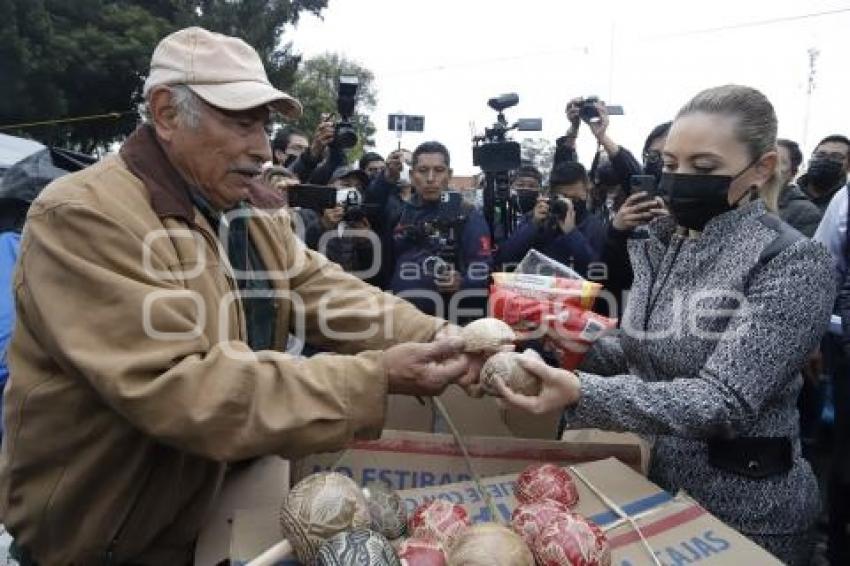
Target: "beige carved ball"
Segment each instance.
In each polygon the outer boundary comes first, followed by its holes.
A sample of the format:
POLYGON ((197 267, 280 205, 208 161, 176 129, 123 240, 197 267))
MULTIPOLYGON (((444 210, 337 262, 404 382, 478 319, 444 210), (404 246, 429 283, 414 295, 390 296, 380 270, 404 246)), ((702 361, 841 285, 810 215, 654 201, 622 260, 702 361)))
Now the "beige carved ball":
POLYGON ((472 526, 459 536, 449 549, 447 566, 534 566, 535 562, 531 551, 520 536, 507 527, 493 523, 485 523, 472 526))
POLYGON ((520 357, 531 358, 541 360, 540 356, 533 350, 529 349, 522 353, 518 353, 509 351, 496 353, 487 360, 480 371, 480 382, 485 392, 490 395, 499 396, 499 391, 495 384, 497 380, 504 382, 507 387, 517 393, 529 396, 538 396, 541 389, 541 382, 538 378, 523 368, 518 361, 520 357))
POLYGON ((465 351, 491 353, 505 350, 507 348, 512 348, 517 337, 509 325, 501 320, 493 318, 483 318, 470 323, 461 330, 461 336, 465 342, 465 351))

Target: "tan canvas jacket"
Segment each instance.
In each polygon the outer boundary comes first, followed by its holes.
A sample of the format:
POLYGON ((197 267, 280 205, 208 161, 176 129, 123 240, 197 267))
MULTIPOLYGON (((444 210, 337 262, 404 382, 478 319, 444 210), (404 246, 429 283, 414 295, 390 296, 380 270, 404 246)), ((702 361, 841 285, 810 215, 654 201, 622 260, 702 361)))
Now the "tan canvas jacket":
POLYGON ((346 274, 297 241, 286 213, 258 213, 248 228, 276 291, 276 349, 284 350, 289 331, 302 321, 309 341, 341 354, 297 359, 275 350, 254 354, 244 342, 245 326, 232 272, 215 235, 188 198, 185 185, 167 161, 150 130, 143 126, 128 140, 120 154, 51 184, 31 207, 21 246, 21 257, 14 283, 18 321, 9 351, 10 379, 4 399, 5 434, 0 461, 0 517, 13 536, 40 564, 181 564, 187 561, 202 520, 220 486, 227 463, 269 453, 290 457, 340 448, 357 435, 376 435, 383 423, 387 385, 380 351, 397 342, 431 340, 440 322, 346 274), (348 335, 328 337, 330 330, 348 335))

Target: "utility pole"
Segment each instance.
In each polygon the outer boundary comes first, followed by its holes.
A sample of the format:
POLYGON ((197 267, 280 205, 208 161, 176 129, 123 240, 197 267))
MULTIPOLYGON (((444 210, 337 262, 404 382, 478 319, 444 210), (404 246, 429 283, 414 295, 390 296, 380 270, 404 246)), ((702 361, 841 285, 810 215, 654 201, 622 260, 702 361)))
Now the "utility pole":
POLYGON ((805 117, 804 120, 802 142, 804 148, 808 148, 808 136, 810 117, 812 96, 816 86, 816 63, 821 51, 814 47, 810 47, 808 50, 809 61, 808 68, 808 74, 805 117))

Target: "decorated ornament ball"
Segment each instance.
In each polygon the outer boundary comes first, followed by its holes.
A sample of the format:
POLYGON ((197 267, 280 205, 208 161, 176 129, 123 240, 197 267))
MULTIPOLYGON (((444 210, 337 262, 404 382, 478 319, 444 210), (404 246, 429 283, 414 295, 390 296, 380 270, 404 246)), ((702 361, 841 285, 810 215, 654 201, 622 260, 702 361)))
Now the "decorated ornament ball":
POLYGON ((611 553, 609 543, 604 533, 596 524, 577 513, 570 513, 555 520, 543 529, 533 549, 539 566, 611 566, 611 553))
POLYGON ((567 471, 553 464, 548 463, 529 466, 518 476, 515 489, 515 495, 518 503, 531 503, 548 500, 553 500, 561 503, 571 508, 578 503, 579 495, 575 484, 567 471))
POLYGON ((366 529, 356 529, 338 533, 324 542, 319 549, 316 561, 316 566, 351 566, 355 565, 370 566, 402 566, 400 561, 388 540, 379 533, 366 529))
POLYGON ((520 536, 507 527, 493 523, 481 523, 473 526, 463 532, 458 536, 449 550, 447 566, 534 566, 534 559, 532 553, 520 536))
POLYGON ((482 318, 472 322, 461 329, 460 334, 465 343, 465 351, 473 353, 494 353, 500 351, 513 349, 513 343, 517 338, 515 333, 507 323, 495 318, 482 318))
POLYGON ((294 487, 288 494, 280 512, 280 522, 283 535, 290 543, 299 561, 308 565, 314 563, 320 547, 324 541, 341 532, 353 529, 369 528, 370 517, 366 501, 358 486, 349 477, 333 472, 323 472, 308 476, 294 487))
POLYGON ((519 358, 524 357, 530 359, 542 359, 534 350, 529 349, 520 354, 510 351, 498 352, 487 359, 480 372, 480 382, 485 392, 490 395, 499 396, 499 391, 495 385, 495 381, 502 381, 510 389, 517 393, 529 396, 537 396, 541 389, 541 383, 539 379, 520 365, 519 358))
POLYGON ((403 503, 397 492, 384 484, 380 483, 373 483, 362 489, 366 500, 371 520, 371 528, 380 533, 388 539, 393 540, 400 538, 405 534, 407 526, 407 514, 403 503))
POLYGON ((402 542, 398 549, 398 556, 401 562, 402 566, 446 566, 446 557, 441 545, 435 541, 428 541, 415 538, 411 538, 402 542))
POLYGON ((541 533, 549 524, 570 513, 570 509, 561 503, 553 500, 545 500, 532 503, 521 504, 513 511, 511 523, 513 529, 525 542, 530 548, 534 547, 541 533))
POLYGON ((420 505, 414 512, 409 521, 409 532, 412 537, 419 539, 438 542, 445 548, 449 548, 460 533, 469 528, 471 522, 465 509, 461 506, 440 499, 436 499, 420 505))

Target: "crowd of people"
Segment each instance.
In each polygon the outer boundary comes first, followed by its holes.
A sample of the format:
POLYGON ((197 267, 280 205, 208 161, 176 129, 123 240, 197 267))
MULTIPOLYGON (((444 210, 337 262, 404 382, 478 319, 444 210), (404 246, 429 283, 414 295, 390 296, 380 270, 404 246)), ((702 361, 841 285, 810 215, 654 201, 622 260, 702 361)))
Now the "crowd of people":
POLYGON ((475 395, 481 357, 464 354, 457 327, 486 315, 491 272, 510 271, 533 249, 601 284, 610 298, 595 309, 620 321, 620 329, 596 342, 577 372, 554 367, 550 360, 524 362, 544 383, 539 397, 524 397, 501 386, 504 401, 533 413, 561 411, 563 427, 634 431, 653 441, 651 479, 672 492, 684 489, 708 510, 790 564, 807 564, 813 555, 814 533, 827 503, 831 559, 847 564, 850 473, 847 414, 850 341, 850 248, 847 244, 849 138, 829 134, 806 160, 797 142, 777 138, 777 116, 765 95, 745 86, 709 87, 648 134, 639 159, 613 139, 604 102, 594 102, 598 119, 582 119, 583 98, 570 100, 550 172, 526 162, 510 173, 509 231, 489 225, 482 208, 452 189, 452 153, 437 140, 385 155, 367 151, 356 162, 338 142, 329 117, 311 135, 286 126, 269 140, 266 128, 272 111, 294 120, 301 103, 270 85, 256 52, 240 40, 191 27, 164 38, 154 53, 145 87, 146 119, 115 155, 55 181, 4 227, 2 262, 5 381, 0 510, 22 564, 85 563, 183 564, 229 463, 269 454, 292 456, 340 448, 352 439, 381 431, 386 394, 434 395, 456 382, 475 395), (295 193, 331 187, 336 198, 316 208, 289 206, 295 193), (574 150, 580 135, 591 135, 599 147, 588 169, 574 150), (834 447, 824 445, 823 401, 827 390, 834 410, 834 447), (816 451, 829 453, 828 464, 812 471, 816 451))

